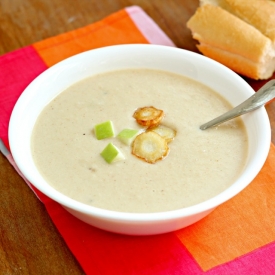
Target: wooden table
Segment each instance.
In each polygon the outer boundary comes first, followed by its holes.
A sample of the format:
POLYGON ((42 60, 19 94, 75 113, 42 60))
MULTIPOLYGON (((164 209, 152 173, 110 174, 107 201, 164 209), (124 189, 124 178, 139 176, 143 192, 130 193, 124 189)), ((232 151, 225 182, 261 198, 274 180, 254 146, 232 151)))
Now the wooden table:
MULTIPOLYGON (((175 43, 179 47, 193 51, 197 51, 195 46, 196 42, 192 39, 190 31, 186 27, 186 23, 195 11, 198 5, 199 0, 172 0, 168 1, 162 0, 115 0, 111 1, 105 0, 54 0, 15 0, 11 1, 5 0, 0 0, 0 55, 46 38, 81 27, 99 20, 112 13, 127 6, 138 5, 150 16, 175 43)), ((48 215, 44 207, 9 163, 0 152, 0 274, 83 274, 83 271, 67 247, 48 215)), ((267 109, 272 125, 272 140, 275 144, 275 102, 268 104, 267 109)))

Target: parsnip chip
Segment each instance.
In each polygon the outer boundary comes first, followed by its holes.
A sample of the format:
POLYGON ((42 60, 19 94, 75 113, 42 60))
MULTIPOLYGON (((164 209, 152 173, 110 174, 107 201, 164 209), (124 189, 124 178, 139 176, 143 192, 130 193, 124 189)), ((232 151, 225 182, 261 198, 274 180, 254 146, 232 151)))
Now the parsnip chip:
POLYGON ((171 142, 175 137, 176 135, 176 131, 173 129, 163 125, 158 125, 158 126, 151 129, 149 130, 152 131, 158 134, 165 139, 166 139, 167 143, 171 142))
POLYGON ((156 107, 151 106, 149 107, 145 107, 137 109, 133 115, 134 118, 136 119, 137 123, 143 126, 149 127, 153 127, 158 125, 161 121, 164 115, 164 112, 161 110, 154 108, 156 107))
POLYGON ((168 154, 169 150, 166 140, 156 133, 151 131, 149 131, 141 134, 137 136, 133 142, 132 147, 132 154, 133 154, 139 158, 140 158, 149 163, 154 163, 157 161, 162 159, 168 154))

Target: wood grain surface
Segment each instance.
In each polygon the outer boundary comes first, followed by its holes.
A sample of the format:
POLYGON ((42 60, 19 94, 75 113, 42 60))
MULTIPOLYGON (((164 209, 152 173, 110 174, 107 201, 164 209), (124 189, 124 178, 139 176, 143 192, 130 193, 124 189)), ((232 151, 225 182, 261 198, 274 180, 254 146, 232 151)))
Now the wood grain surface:
MULTIPOLYGON (((127 6, 136 5, 140 6, 161 28, 174 42, 178 47, 197 52, 196 43, 192 38, 190 32, 185 25, 198 6, 199 0, 80 0, 0 0, 0 55, 52 36, 78 28, 97 21, 127 6)), ((36 197, 2 154, 0 154, 0 274, 6 275, 11 274, 85 274, 67 247, 48 215, 43 205, 36 197)), ((272 126, 272 139, 275 143, 275 102, 267 106, 272 126)))

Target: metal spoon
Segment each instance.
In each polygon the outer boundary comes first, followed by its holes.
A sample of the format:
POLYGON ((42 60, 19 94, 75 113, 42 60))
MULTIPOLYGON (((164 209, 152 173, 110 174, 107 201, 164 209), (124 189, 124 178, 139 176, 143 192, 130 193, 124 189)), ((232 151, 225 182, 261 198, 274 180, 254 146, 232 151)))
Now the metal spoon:
POLYGON ((224 122, 257 109, 261 107, 270 101, 275 98, 275 80, 271 80, 268 82, 263 86, 253 95, 242 103, 231 110, 220 116, 200 126, 200 129, 203 130, 207 129, 211 127, 216 126, 224 122))

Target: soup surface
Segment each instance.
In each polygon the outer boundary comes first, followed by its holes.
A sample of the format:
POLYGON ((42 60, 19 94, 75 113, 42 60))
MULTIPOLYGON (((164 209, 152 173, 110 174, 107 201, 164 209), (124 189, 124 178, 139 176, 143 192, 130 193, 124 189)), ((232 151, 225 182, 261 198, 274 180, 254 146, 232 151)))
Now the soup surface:
POLYGON ((44 108, 35 125, 32 136, 32 151, 35 162, 42 175, 55 189, 76 200, 100 208, 128 212, 155 212, 172 210, 190 206, 211 198, 228 188, 243 170, 247 155, 247 137, 245 129, 240 119, 236 119, 217 127, 203 131, 199 129, 200 125, 227 111, 231 106, 211 89, 191 79, 178 75, 161 71, 142 69, 133 69, 110 72, 90 77, 73 85, 60 94, 44 108), (116 138, 97 140, 93 130, 95 125, 108 120, 113 122, 116 133, 126 128, 140 129, 132 115, 138 107, 153 106, 164 111, 165 116, 161 123, 178 131, 175 138, 169 145, 170 152, 163 160, 150 164, 134 156, 131 152, 131 146, 126 145, 116 138), (125 160, 109 164, 99 155, 110 141, 117 146, 125 156, 125 160))

